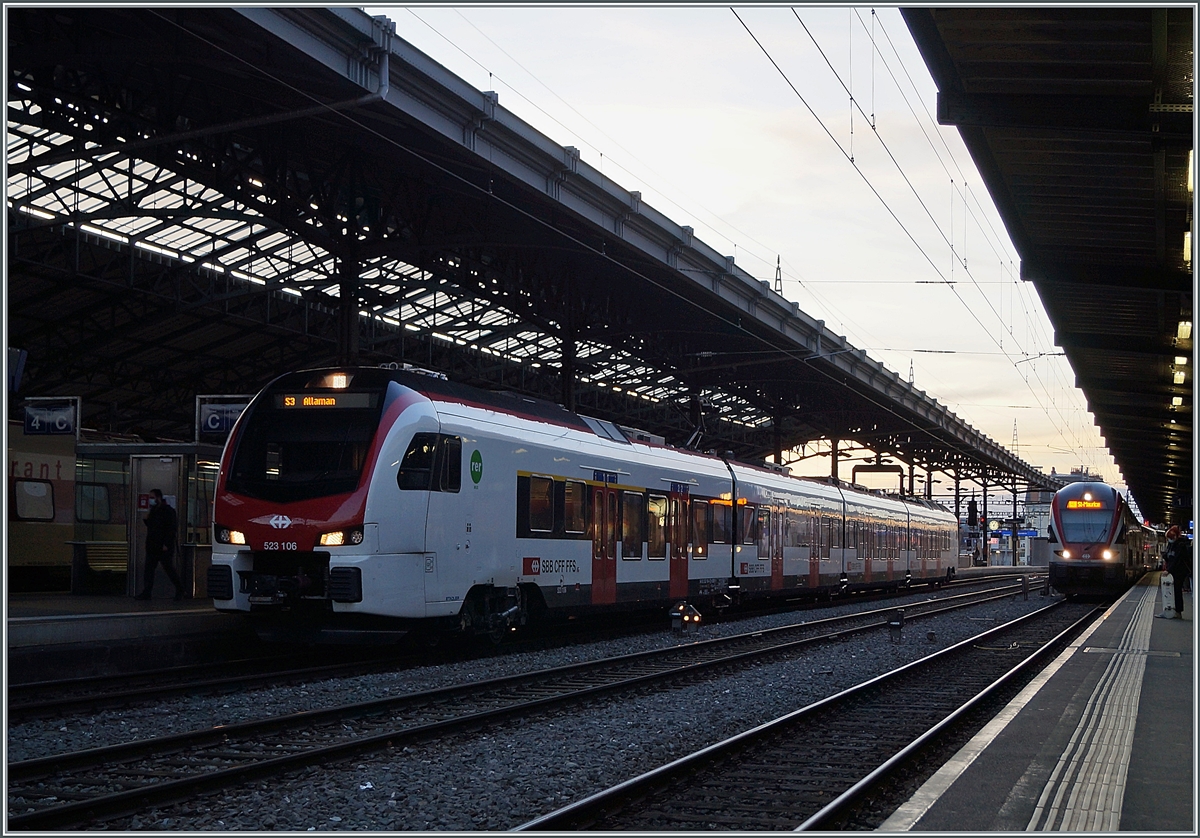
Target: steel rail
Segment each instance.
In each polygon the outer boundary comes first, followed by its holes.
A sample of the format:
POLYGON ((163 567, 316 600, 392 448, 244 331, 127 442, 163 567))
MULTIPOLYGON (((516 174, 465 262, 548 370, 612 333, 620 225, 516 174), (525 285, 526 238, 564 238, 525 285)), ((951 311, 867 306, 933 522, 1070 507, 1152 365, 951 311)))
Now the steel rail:
MULTIPOLYGON (((707 768, 736 758, 754 748, 765 748, 774 743, 787 743, 790 729, 857 701, 864 701, 872 692, 937 663, 953 660, 974 645, 1026 625, 1065 605, 1060 601, 1030 614, 967 639, 931 655, 870 679, 773 720, 709 746, 518 826, 513 831, 561 831, 587 829, 661 829, 661 824, 632 826, 628 823, 613 826, 612 819, 617 817, 629 806, 643 802, 663 790, 677 787, 688 791, 691 781, 707 768)), ((1095 617, 1101 610, 1096 607, 1045 643, 1028 658, 1040 659, 1048 650, 1095 617)), ((882 777, 882 773, 869 772, 876 775, 858 790, 863 794, 882 777)), ((927 729, 919 739, 925 745, 937 734, 927 729)), ((834 811, 840 812, 854 798, 849 798, 834 811)), ((822 791, 808 788, 806 794, 819 795, 822 791)), ((1007 670, 1006 678, 1017 677, 1007 670)), ((862 778, 851 786, 868 781, 862 778)))
MULTIPOLYGON (((420 663, 418 655, 382 657, 365 656, 353 661, 290 668, 285 661, 279 668, 261 669, 278 665, 279 661, 266 656, 141 671, 119 675, 104 675, 10 685, 8 689, 8 724, 69 713, 94 712, 180 695, 204 692, 228 692, 243 688, 281 683, 293 683, 342 675, 366 674, 420 663), (258 666, 257 671, 232 676, 225 670, 258 666), (214 671, 225 671, 218 677, 187 677, 193 674, 204 675, 214 671), (123 686, 129 683, 141 683, 145 686, 123 686), (30 695, 47 697, 30 700, 30 695)), ((759 608, 753 601, 737 612, 738 618, 799 610, 794 600, 784 604, 759 608)), ((960 579, 940 585, 946 589, 993 583, 1021 574, 1008 573, 960 579)), ((516 649, 541 648, 547 638, 536 632, 520 641, 516 649)), ((889 599, 897 595, 893 592, 878 594, 864 593, 854 595, 854 601, 862 603, 889 599)), ((623 629, 617 632, 604 631, 603 636, 624 636, 629 630, 623 629)), ((913 595, 917 590, 908 587, 901 595, 913 595)), ((284 661, 299 659, 299 655, 289 655, 284 661)))
MULTIPOLYGON (((810 644, 886 626, 893 607, 660 649, 411 694, 235 724, 12 763, 8 767, 10 829, 22 830, 58 828, 134 812, 153 804, 178 800, 253 777, 273 775, 292 768, 386 748, 398 743, 521 715, 549 706, 582 701, 768 655, 786 653, 810 644), (126 766, 151 756, 162 756, 244 740, 270 732, 308 728, 331 721, 365 717, 430 702, 444 716, 447 712, 440 702, 467 701, 466 712, 450 710, 448 717, 413 724, 281 756, 254 760, 254 754, 222 755, 223 760, 247 755, 252 762, 49 806, 29 812, 16 811, 30 803, 13 803, 24 798, 22 782, 43 789, 28 796, 55 796, 45 782, 67 771, 126 766), (509 689, 508 703, 478 711, 487 693, 509 689), (529 685, 555 689, 556 694, 527 698, 529 685), (729 655, 720 649, 745 646, 729 655), (808 636, 788 639, 797 632, 808 636), (645 672, 657 660, 663 663, 645 672)), ((1013 595, 1019 586, 1008 586, 999 590, 962 594, 909 606, 908 618, 926 617, 1013 595)))
POLYGON ((795 831, 803 831, 836 829, 849 813, 866 799, 869 793, 883 781, 892 776, 920 752, 935 741, 938 736, 947 731, 1006 687, 1058 649, 1063 641, 1078 632, 1081 626, 1091 622, 1097 612, 1093 611, 1065 629, 935 725, 924 732, 885 762, 802 823, 795 831))

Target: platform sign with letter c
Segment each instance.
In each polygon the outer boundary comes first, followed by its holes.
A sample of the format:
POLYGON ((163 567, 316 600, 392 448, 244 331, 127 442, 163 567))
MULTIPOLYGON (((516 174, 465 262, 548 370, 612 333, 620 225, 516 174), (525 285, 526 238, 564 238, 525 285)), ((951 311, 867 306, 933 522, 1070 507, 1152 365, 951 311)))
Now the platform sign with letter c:
POLYGON ((207 441, 224 440, 229 434, 237 420, 246 407, 250 399, 248 396, 204 396, 196 396, 196 441, 207 441))
POLYGON ((77 408, 75 402, 55 403, 41 402, 27 405, 24 409, 24 435, 72 435, 76 434, 77 408))

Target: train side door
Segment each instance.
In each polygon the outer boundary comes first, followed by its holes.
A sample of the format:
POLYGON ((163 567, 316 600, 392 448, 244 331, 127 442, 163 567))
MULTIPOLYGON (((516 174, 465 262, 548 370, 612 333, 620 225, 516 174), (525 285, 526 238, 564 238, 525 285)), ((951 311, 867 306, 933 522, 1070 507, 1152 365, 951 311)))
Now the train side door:
POLYGON ((686 597, 688 593, 688 556, 687 552, 689 519, 688 512, 688 495, 680 492, 672 491, 668 495, 669 513, 668 535, 670 544, 669 571, 669 597, 674 598, 686 597))
POLYGON ((593 549, 591 599, 592 604, 611 604, 616 602, 616 544, 617 522, 617 492, 604 486, 594 486, 593 491, 593 549))
POLYGON ((783 561, 782 548, 778 534, 778 522, 782 516, 779 511, 772 512, 769 508, 761 507, 758 511, 758 524, 760 555, 760 560, 765 559, 770 561, 771 573, 771 579, 770 586, 771 590, 781 590, 783 586, 783 561))

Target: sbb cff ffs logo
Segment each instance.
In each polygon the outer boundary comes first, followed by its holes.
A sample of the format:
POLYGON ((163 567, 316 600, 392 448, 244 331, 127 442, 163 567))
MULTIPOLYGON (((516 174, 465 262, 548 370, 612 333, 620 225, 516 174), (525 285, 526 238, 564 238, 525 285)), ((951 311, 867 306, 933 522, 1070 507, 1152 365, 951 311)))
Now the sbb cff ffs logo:
POLYGON ((523 575, 540 575, 540 558, 536 557, 523 557, 523 575))
POLYGON ((269 522, 272 527, 276 529, 284 529, 290 527, 292 523, 292 519, 285 515, 276 514, 271 518, 269 522))

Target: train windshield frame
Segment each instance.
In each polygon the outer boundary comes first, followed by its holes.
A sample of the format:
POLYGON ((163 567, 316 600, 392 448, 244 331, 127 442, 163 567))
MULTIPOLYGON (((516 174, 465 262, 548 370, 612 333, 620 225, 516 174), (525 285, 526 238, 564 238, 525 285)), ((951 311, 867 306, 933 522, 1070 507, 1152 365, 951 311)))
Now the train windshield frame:
MULTIPOLYGON (((226 490, 246 497, 275 502, 293 502, 352 492, 357 488, 380 422, 384 398, 381 391, 349 392, 342 390, 335 394, 353 406, 309 406, 286 402, 283 398, 271 397, 254 406, 239 437, 226 483, 226 490)), ((311 393, 319 398, 326 393, 311 393)))
POLYGON ((1083 510, 1075 510, 1061 509, 1060 516, 1063 530, 1062 539, 1065 543, 1082 544, 1107 543, 1114 517, 1113 509, 1083 510))

